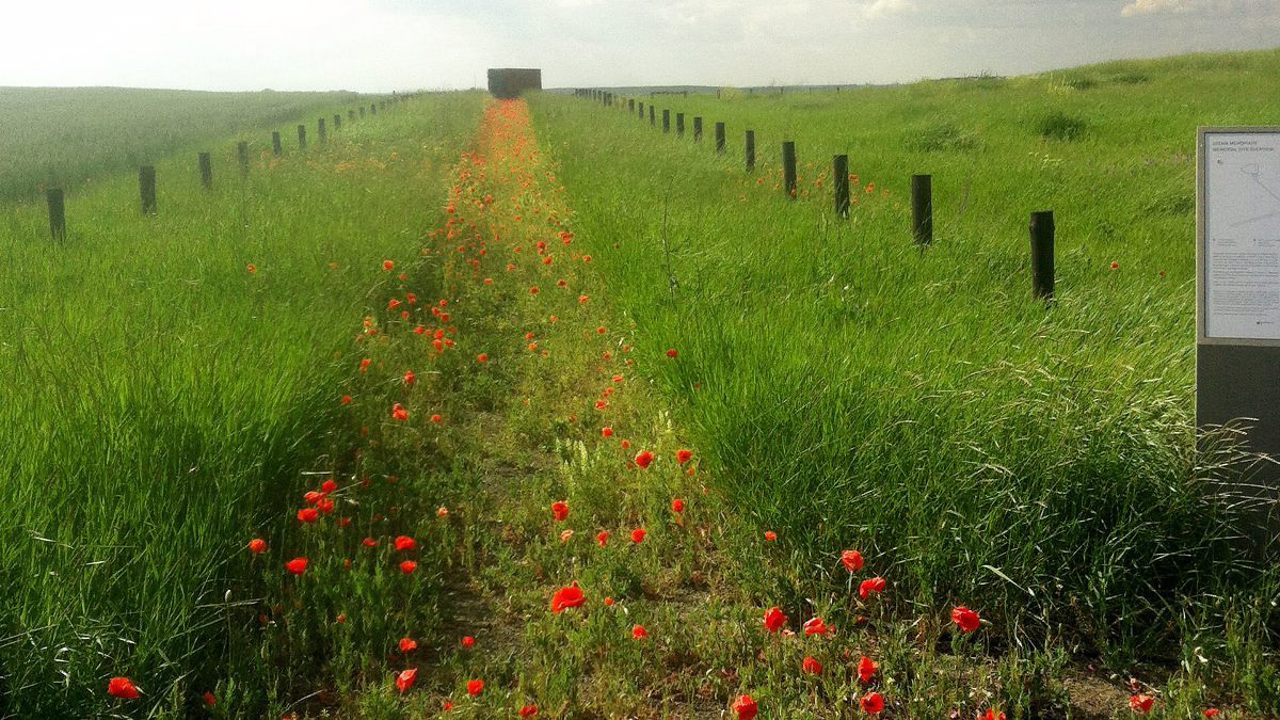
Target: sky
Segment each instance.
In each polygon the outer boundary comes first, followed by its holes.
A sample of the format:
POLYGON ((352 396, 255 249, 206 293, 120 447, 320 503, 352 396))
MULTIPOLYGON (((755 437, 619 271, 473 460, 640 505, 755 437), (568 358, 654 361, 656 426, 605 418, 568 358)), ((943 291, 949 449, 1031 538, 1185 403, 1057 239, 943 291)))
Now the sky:
POLYGON ((353 90, 369 92, 483 87, 488 67, 541 67, 546 87, 568 87, 690 84, 728 86, 898 82, 982 73, 1005 75, 1035 72, 1112 59, 1159 56, 1195 51, 1280 47, 1280 0, 215 0, 63 0, 0 0, 0 86, 112 86, 217 90, 353 90))

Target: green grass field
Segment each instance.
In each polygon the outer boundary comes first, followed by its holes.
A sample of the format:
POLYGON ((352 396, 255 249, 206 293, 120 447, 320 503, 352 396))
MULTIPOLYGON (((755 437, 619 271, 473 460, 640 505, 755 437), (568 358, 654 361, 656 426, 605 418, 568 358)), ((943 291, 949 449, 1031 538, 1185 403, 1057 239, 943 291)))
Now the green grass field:
MULTIPOLYGON (((1193 452, 1195 127, 1207 124, 1264 124, 1280 114, 1280 94, 1270 79, 1280 68, 1280 52, 1108 64, 1023 78, 982 78, 818 94, 657 98, 657 128, 625 111, 625 100, 608 109, 577 98, 541 96, 533 104, 542 140, 555 154, 575 208, 574 228, 589 242, 617 303, 655 349, 677 347, 681 361, 661 366, 655 379, 678 403, 675 412, 719 470, 718 481, 737 507, 793 540, 795 572, 830 567, 830 555, 857 537, 892 565, 901 611, 967 598, 990 610, 1009 645, 1055 643, 1114 661, 1190 653, 1193 646, 1229 647, 1227 668, 1271 644, 1280 621, 1271 602, 1278 588, 1275 570, 1237 551, 1242 519, 1213 480, 1215 459, 1193 452), (1027 222, 1032 210, 1056 211, 1058 295, 1050 309, 1030 297, 1027 222), (924 253, 911 243, 909 181, 913 173, 933 174, 936 240, 924 253), (832 213, 830 157, 844 152, 858 181, 850 219, 832 213), (779 146, 794 139, 800 161, 799 198, 791 203, 782 195, 779 146), (742 137, 747 128, 756 132, 758 171, 743 172, 742 137), (712 135, 717 120, 728 124, 728 153, 715 156, 712 135), (704 138, 692 141, 693 117, 704 117, 704 138), (671 109, 672 134, 661 134, 662 109, 671 109), (686 135, 676 138, 675 112, 685 113, 686 135)), ((1278 680, 1272 663, 1256 689, 1274 698, 1278 680)))
POLYGON ((1112 718, 1129 716, 1130 697, 1155 696, 1154 718, 1194 718, 1213 705, 1240 719, 1280 715, 1279 576, 1269 555, 1243 552, 1244 512, 1223 480, 1229 451, 1197 452, 1194 429, 1194 128, 1209 124, 1263 124, 1280 114, 1280 50, 1108 64, 1020 78, 974 78, 832 92, 656 98, 674 117, 670 136, 622 109, 546 92, 521 103, 490 103, 479 93, 425 94, 348 124, 343 96, 0 91, 0 103, 19 103, 21 160, 0 170, 0 432, 0 717, 199 717, 508 718, 533 705, 546 717, 716 718, 749 693, 769 718, 869 717, 868 698, 883 693, 886 717, 1112 718), (1057 299, 1049 306, 1030 297, 1027 216, 1049 208, 1057 213, 1057 299), (912 244, 908 185, 912 173, 933 174, 935 237, 927 250, 912 244), (155 106, 145 133, 103 114, 60 127, 35 108, 123 106, 155 106), (31 193, 52 169, 67 184, 67 239, 51 241, 43 201, 31 193), (830 159, 848 153, 856 200, 847 219, 832 212, 830 159), (289 127, 338 112, 344 127, 300 153, 289 127), (144 158, 157 164, 159 214, 140 215, 134 166, 144 158), (794 139, 802 165, 796 199, 783 195, 778 146, 794 139), (582 608, 549 612, 551 594, 574 584, 586 593, 582 608), (962 633, 948 612, 961 604, 981 612, 982 626, 962 633), (201 188, 194 151, 213 150, 214 189, 201 188), (756 131, 757 170, 743 170, 743 130, 756 131), (761 615, 775 606, 795 635, 766 631, 761 615), (111 696, 111 677, 131 677, 141 697, 111 696), (239 177, 235 143, 252 141, 250 175, 239 177), (822 616, 836 631, 810 638, 800 623, 822 616), (715 122, 728 125, 727 154, 713 153, 715 122), (858 582, 884 577, 884 594, 860 597, 858 582), (289 149, 276 158, 267 143, 278 124, 289 149), (842 550, 863 553, 866 569, 841 566, 842 550), (872 680, 858 678, 861 656, 880 663, 872 680), (675 137, 674 113, 686 113, 686 137, 675 137), (305 573, 283 569, 291 558, 309 558, 305 573))
POLYGON ((289 92, 221 93, 168 90, 139 90, 116 88, 26 88, 0 87, 0 116, 6 117, 5 132, 0 134, 0 156, 6 159, 0 178, 0 202, 21 199, 35 195, 41 186, 76 185, 83 181, 158 161, 184 149, 195 153, 195 144, 220 140, 240 132, 260 142, 270 142, 270 130, 280 130, 287 141, 292 141, 295 124, 306 122, 314 132, 316 119, 380 98, 365 98, 350 92, 308 93, 289 92))

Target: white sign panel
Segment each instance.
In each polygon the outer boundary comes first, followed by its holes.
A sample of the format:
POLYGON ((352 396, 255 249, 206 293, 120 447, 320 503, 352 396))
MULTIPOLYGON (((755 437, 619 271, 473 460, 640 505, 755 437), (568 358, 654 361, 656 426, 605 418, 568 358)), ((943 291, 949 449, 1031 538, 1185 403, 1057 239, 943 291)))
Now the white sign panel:
POLYGON ((1201 301, 1202 335, 1206 339, 1280 340, 1280 131, 1236 131, 1228 130, 1204 130, 1201 142, 1201 301))

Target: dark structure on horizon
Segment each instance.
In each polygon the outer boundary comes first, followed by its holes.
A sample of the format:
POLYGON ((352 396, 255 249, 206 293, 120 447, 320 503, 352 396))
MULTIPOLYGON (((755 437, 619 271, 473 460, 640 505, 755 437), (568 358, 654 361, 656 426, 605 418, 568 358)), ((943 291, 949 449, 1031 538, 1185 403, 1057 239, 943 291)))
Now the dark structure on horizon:
POLYGON ((542 89, 541 69, 537 68, 490 68, 488 72, 488 90, 494 97, 505 99, 513 99, 518 97, 525 91, 542 89))

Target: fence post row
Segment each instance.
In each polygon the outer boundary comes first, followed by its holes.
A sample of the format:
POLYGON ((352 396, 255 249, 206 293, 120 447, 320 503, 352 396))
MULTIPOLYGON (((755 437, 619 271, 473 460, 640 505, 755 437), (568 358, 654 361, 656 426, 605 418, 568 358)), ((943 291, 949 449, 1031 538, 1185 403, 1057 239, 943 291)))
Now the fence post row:
POLYGON ((53 241, 63 241, 66 237, 66 229, 64 195, 62 188, 47 188, 46 196, 51 234, 53 241))
POLYGON ((1038 299, 1052 300, 1054 295, 1055 276, 1054 257, 1055 223, 1053 211, 1032 212, 1029 227, 1031 246, 1031 267, 1033 296, 1038 299))
POLYGON ((930 245, 933 238, 933 225, 931 175, 917 175, 912 176, 911 185, 913 220, 913 236, 916 243, 922 245, 930 245))
POLYGON ((848 162, 848 156, 843 154, 833 156, 834 198, 836 214, 842 217, 847 217, 850 209, 850 192, 848 162))
POLYGON ((198 162, 202 184, 206 190, 212 189, 213 180, 212 173, 210 153, 206 152, 202 152, 198 154, 198 162))
POLYGON ((795 199, 797 196, 797 181, 796 150, 794 141, 784 141, 782 144, 782 155, 784 178, 784 189, 790 199, 795 199))
POLYGON ((157 211, 156 188, 156 175, 154 166, 147 165, 139 167, 139 186, 141 205, 141 210, 144 215, 154 215, 157 211))

